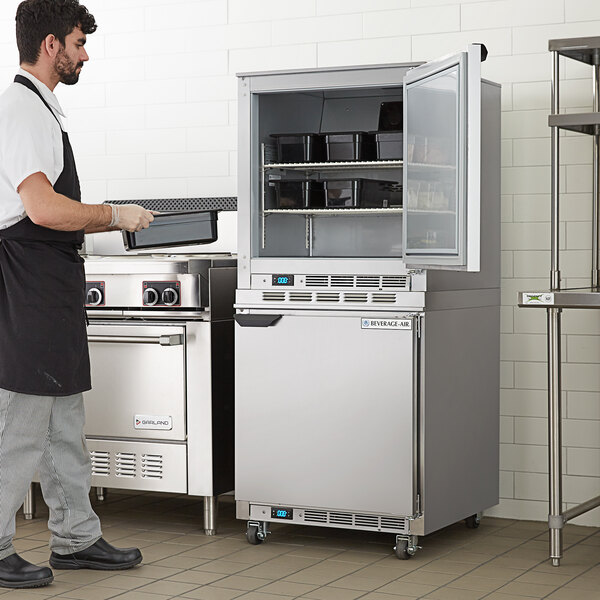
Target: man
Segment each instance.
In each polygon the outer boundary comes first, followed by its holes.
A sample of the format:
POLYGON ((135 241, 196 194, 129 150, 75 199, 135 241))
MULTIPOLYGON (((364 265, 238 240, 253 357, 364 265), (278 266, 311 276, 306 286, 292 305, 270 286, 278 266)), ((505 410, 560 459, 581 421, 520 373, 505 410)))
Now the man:
POLYGON ((62 126, 62 111, 53 91, 58 83, 76 84, 84 64, 89 58, 85 50, 86 36, 96 30, 95 18, 76 0, 26 0, 17 7, 16 30, 21 67, 14 83, 0 96, 0 587, 19 588, 46 586, 54 579, 50 568, 32 565, 16 554, 12 542, 15 531, 15 516, 37 469, 49 513, 51 566, 60 569, 127 569, 142 561, 139 549, 117 549, 103 540, 99 521, 90 504, 90 461, 83 434, 84 415, 82 393, 91 388, 85 323, 83 262, 78 253, 85 233, 121 229, 138 232, 153 220, 152 213, 136 205, 117 206, 82 204, 75 164, 68 136, 62 126))

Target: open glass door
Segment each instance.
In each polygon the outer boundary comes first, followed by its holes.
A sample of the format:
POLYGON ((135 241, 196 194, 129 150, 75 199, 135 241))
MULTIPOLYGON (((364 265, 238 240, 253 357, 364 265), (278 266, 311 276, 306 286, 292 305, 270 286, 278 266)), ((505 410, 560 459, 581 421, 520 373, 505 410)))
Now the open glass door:
POLYGON ((480 158, 481 114, 481 74, 482 46, 474 43, 466 52, 427 63, 411 70, 404 78, 404 210, 403 234, 405 263, 410 267, 480 271, 480 158))

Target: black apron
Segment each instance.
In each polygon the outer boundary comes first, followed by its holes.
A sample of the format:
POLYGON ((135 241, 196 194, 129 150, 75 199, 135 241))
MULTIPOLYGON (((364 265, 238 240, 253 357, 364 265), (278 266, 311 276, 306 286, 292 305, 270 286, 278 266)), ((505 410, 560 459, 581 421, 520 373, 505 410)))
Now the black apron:
MULTIPOLYGON (((26 394, 49 396, 67 396, 91 389, 85 311, 85 277, 82 258, 78 254, 84 239, 84 230, 71 232, 54 230, 37 225, 27 217, 14 225, 0 231, 0 388, 26 394)), ((58 193, 80 202, 81 194, 74 158, 68 135, 61 127, 63 146, 64 168, 53 189, 58 193)), ((14 81, 27 87, 36 94, 61 124, 34 84, 27 78, 17 75, 14 81)))

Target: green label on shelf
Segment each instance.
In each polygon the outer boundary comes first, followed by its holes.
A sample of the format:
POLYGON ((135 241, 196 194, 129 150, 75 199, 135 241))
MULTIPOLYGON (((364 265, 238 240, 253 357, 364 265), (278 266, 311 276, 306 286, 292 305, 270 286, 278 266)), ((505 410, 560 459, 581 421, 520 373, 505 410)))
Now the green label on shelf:
POLYGON ((546 292, 534 292, 530 293, 523 293, 523 304, 535 304, 554 305, 554 294, 546 292))

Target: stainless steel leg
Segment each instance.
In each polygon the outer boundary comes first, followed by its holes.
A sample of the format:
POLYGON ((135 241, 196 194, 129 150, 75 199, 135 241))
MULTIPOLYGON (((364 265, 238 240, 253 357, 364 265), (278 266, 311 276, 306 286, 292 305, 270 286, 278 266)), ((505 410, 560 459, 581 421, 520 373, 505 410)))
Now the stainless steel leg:
MULTIPOLYGON (((593 150, 593 200, 592 205, 593 209, 592 226, 592 287, 596 287, 600 286, 600 135, 594 135, 593 150)), ((593 111, 600 112, 600 53, 597 49, 595 52, 593 70, 593 111)))
POLYGON ((204 529, 205 535, 216 535, 216 523, 218 504, 218 497, 214 496, 204 496, 204 529))
POLYGON ((548 358, 549 442, 549 521, 550 543, 550 557, 554 566, 559 566, 562 555, 562 529, 563 525, 562 508, 562 438, 561 403, 561 309, 548 308, 548 358))
POLYGON ((102 487, 97 487, 95 488, 96 492, 96 496, 98 501, 101 502, 105 501, 106 497, 106 488, 102 487))
POLYGON ((24 518, 27 520, 32 520, 35 516, 35 490, 34 483, 31 483, 28 490, 24 500, 23 509, 24 518))

